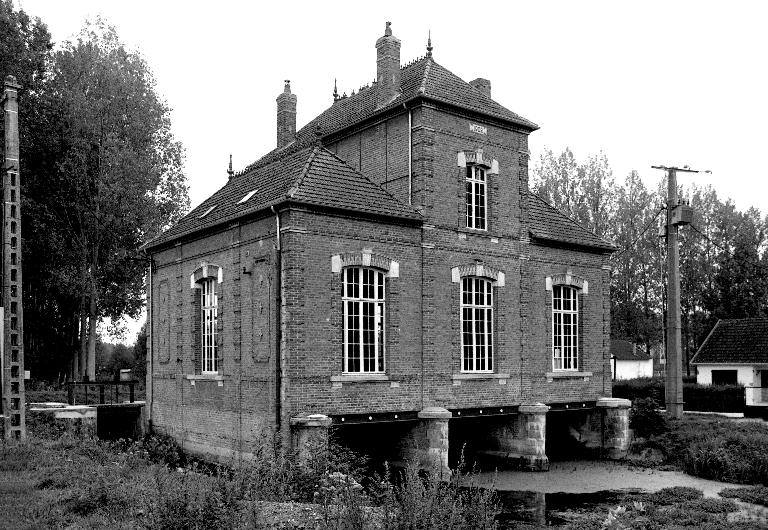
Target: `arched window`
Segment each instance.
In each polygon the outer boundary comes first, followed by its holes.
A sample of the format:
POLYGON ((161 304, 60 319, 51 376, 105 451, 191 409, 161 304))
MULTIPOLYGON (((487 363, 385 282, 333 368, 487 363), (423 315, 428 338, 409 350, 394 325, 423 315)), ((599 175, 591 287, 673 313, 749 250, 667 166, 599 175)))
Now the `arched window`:
POLYGON ((577 288, 569 285, 552 285, 552 334, 553 370, 578 370, 579 346, 579 292, 577 288))
POLYGON ((493 284, 492 280, 480 277, 466 276, 461 279, 461 318, 462 340, 462 372, 493 372, 493 284))
POLYGON ((385 273, 377 269, 366 267, 348 267, 343 269, 342 286, 344 321, 344 373, 383 373, 385 369, 385 273))
POLYGON ((217 325, 218 317, 218 300, 216 291, 217 285, 217 278, 207 277, 202 279, 198 282, 200 286, 201 330, 201 373, 205 374, 218 373, 217 325))

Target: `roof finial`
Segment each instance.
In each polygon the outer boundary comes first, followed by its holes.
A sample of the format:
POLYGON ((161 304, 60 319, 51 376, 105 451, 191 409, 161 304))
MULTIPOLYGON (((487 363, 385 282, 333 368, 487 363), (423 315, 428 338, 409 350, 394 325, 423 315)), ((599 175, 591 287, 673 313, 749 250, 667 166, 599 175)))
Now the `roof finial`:
POLYGON ((290 82, 291 81, 286 79, 285 81, 284 92, 285 93, 291 93, 290 82))
POLYGON ((232 155, 231 153, 229 156, 229 164, 227 174, 228 172, 229 178, 232 178, 234 174, 233 168, 232 155))
POLYGON ((335 77, 334 82, 333 101, 335 102, 339 100, 339 95, 337 89, 337 80, 335 77))
POLYGON ((428 33, 427 53, 426 56, 428 57, 432 57, 432 51, 433 49, 431 41, 431 28, 428 33))
POLYGON ((385 36, 391 36, 392 34, 391 26, 391 22, 387 21, 386 24, 385 32, 385 36))

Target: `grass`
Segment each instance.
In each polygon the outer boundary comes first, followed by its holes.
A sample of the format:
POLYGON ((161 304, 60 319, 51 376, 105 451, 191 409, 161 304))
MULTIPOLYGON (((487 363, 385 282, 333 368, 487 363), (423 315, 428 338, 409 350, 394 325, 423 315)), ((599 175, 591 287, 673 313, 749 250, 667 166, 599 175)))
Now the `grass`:
POLYGON ((0 446, 0 513, 9 514, 0 524, 16 529, 61 528, 171 529, 250 528, 398 529, 410 526, 426 530, 444 528, 489 530, 495 527, 496 506, 493 493, 468 486, 458 474, 447 484, 411 469, 394 481, 387 477, 359 477, 363 462, 342 451, 315 451, 316 459, 309 465, 299 465, 293 455, 281 453, 271 441, 261 444, 255 460, 246 464, 226 466, 208 464, 187 458, 169 437, 154 436, 137 443, 123 441, 115 443, 64 436, 32 425, 28 444, 0 446))
POLYGON ((666 463, 691 475, 714 480, 739 484, 768 484, 768 454, 765 450, 768 445, 768 426, 761 422, 737 421, 723 418, 694 416, 668 422, 668 431, 650 438, 648 444, 663 450, 666 458, 666 463))
POLYGON ((739 500, 750 503, 764 506, 768 506, 768 487, 761 485, 746 487, 738 488, 725 488, 718 494, 722 497, 739 499, 739 500))

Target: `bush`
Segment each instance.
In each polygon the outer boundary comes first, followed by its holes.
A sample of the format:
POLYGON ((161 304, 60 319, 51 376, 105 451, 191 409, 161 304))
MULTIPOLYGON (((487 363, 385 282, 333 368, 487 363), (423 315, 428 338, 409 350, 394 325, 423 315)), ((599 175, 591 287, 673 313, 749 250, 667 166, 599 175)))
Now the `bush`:
POLYGON ((727 498, 735 498, 745 502, 767 506, 768 506, 768 487, 760 485, 756 486, 739 488, 725 488, 718 494, 722 497, 727 498))
POLYGON ((684 502, 697 500, 703 498, 703 493, 699 490, 690 487, 676 486, 661 489, 654 493, 648 494, 644 497, 645 500, 654 504, 666 506, 684 502))
MULTIPOLYGON (((694 382, 686 382, 683 387, 684 405, 685 410, 709 412, 743 412, 745 404, 744 399, 744 387, 736 385, 699 385, 694 382)), ((659 404, 665 403, 665 384, 662 378, 642 378, 630 380, 617 381, 613 382, 613 397, 622 398, 631 400, 652 398, 659 404)))
POLYGON ((660 434, 667 431, 668 427, 666 419, 659 411, 658 403, 652 398, 639 398, 634 400, 630 414, 630 428, 632 428, 637 436, 644 438, 660 434))
POLYGON ((685 456, 685 470, 690 474, 711 479, 744 484, 768 483, 768 456, 765 452, 765 448, 768 443, 768 433, 759 434, 739 432, 728 432, 721 436, 709 437, 695 442, 690 445, 685 456))

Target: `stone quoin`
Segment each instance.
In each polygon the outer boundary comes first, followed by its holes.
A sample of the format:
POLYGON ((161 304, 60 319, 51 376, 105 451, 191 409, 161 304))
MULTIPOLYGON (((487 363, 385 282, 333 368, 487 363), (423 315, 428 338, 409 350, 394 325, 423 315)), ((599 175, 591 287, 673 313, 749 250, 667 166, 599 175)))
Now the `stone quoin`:
POLYGON ((297 97, 288 81, 277 100, 277 148, 228 178, 225 186, 145 247, 151 255, 149 318, 151 351, 147 383, 151 429, 174 436, 187 451, 215 457, 250 454, 261 441, 277 434, 285 445, 306 454, 308 446, 328 439, 323 430, 368 425, 403 434, 387 446, 402 459, 447 473, 449 451, 461 442, 458 433, 475 431, 478 451, 485 449, 511 463, 538 470, 547 470, 547 418, 576 408, 592 417, 591 426, 608 422, 611 458, 626 450, 626 403, 600 401, 611 396, 608 257, 615 248, 528 192, 528 136, 539 127, 491 99, 491 82, 483 77, 467 83, 436 61, 430 39, 425 56, 402 66, 399 43, 388 22, 384 35, 376 41, 376 82, 340 96, 335 85, 329 108, 300 129, 296 128, 297 97))

